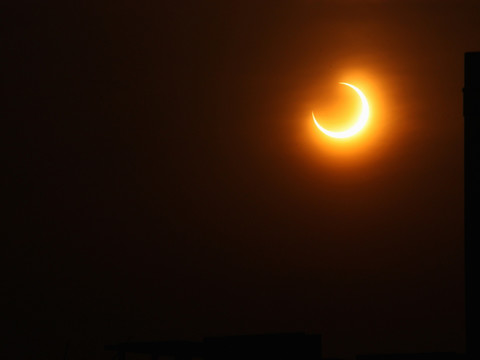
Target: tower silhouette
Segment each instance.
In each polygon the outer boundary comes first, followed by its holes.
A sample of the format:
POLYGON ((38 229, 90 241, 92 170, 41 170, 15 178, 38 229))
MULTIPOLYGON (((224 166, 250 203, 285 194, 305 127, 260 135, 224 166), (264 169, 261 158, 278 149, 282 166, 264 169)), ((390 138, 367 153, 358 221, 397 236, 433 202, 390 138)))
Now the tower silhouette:
POLYGON ((465 56, 465 74, 463 110, 464 118, 464 165, 465 185, 464 190, 465 212, 465 259, 466 313, 466 349, 469 359, 479 359, 478 346, 478 313, 477 308, 480 298, 476 289, 478 281, 478 261, 476 257, 479 253, 478 248, 478 241, 480 241, 480 224, 476 222, 480 208, 480 189, 479 185, 480 179, 480 161, 478 157, 480 153, 480 116, 480 52, 467 52, 465 56))

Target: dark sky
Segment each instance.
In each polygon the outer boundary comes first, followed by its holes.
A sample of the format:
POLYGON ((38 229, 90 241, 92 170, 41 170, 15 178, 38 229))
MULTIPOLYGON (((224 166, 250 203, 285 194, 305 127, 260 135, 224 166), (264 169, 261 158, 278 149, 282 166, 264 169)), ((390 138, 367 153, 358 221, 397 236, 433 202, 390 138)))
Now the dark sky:
POLYGON ((2 324, 8 331, 2 339, 1 356, 8 358, 60 359, 68 341, 71 359, 109 359, 112 355, 103 351, 103 345, 128 340, 200 340, 206 336, 301 331, 323 334, 324 356, 350 358, 358 353, 464 351, 463 192, 463 134, 462 97, 464 52, 480 50, 480 2, 475 0, 173 1, 96 1, 88 2, 11 1, 5 12, 2 48, 8 64, 1 69, 5 89, 3 113, 6 153, 7 227, 3 243, 2 324), (316 130, 310 112, 332 119, 356 115, 358 98, 338 81, 349 82, 361 88, 369 100, 372 113, 368 127, 355 138, 336 142, 316 130))

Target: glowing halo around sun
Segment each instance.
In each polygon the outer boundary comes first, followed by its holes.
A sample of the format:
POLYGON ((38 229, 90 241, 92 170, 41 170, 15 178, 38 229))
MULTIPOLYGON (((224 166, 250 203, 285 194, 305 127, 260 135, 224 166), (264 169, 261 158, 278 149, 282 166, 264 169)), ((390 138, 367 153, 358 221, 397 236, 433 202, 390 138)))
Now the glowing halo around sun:
POLYGON ((324 128, 318 123, 312 111, 312 117, 314 122, 320 131, 327 135, 331 137, 338 138, 345 138, 350 137, 354 135, 360 131, 367 123, 369 115, 369 107, 367 99, 360 89, 350 84, 342 82, 338 83, 344 85, 351 87, 359 96, 361 100, 362 104, 362 110, 355 124, 347 130, 338 132, 331 131, 324 128))

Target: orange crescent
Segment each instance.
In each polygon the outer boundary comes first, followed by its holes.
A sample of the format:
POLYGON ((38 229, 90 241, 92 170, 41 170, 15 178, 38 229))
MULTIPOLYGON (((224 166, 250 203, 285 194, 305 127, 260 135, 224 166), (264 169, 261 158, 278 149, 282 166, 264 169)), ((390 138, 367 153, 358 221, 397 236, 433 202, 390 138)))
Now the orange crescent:
POLYGON ((367 100, 365 96, 360 89, 350 84, 342 82, 338 83, 344 85, 351 87, 359 96, 361 100, 362 104, 362 110, 357 120, 353 126, 348 129, 344 131, 338 132, 331 131, 321 126, 317 121, 314 115, 312 111, 312 118, 318 129, 328 136, 336 138, 345 138, 350 137, 354 135, 364 128, 367 123, 369 115, 369 105, 367 100))

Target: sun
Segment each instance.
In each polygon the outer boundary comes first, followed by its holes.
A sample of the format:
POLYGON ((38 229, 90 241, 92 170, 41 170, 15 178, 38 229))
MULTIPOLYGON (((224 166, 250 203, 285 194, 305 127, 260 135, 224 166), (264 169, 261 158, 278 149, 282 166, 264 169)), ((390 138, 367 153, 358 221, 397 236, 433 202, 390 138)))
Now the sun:
POLYGON ((319 124, 315 118, 313 111, 312 113, 312 118, 318 129, 328 136, 335 138, 347 138, 352 136, 356 134, 362 130, 368 122, 369 114, 369 105, 367 99, 360 89, 359 89, 353 85, 343 82, 339 82, 339 84, 348 86, 354 90, 358 95, 362 103, 362 109, 360 114, 357 120, 353 126, 348 129, 344 131, 338 132, 331 131, 323 127, 319 124))

